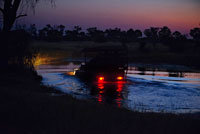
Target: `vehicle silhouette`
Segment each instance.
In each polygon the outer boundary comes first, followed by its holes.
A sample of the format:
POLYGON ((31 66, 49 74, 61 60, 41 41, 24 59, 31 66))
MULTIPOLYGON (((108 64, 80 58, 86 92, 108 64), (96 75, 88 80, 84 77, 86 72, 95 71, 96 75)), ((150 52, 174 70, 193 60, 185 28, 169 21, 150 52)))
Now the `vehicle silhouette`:
POLYGON ((128 59, 127 57, 128 53, 126 47, 122 46, 100 46, 102 47, 87 48, 83 50, 83 52, 85 56, 85 63, 81 66, 79 70, 77 70, 75 74, 82 79, 86 81, 105 82, 121 81, 125 81, 128 67, 128 59), (87 60, 87 56, 90 56, 88 55, 92 55, 95 56, 88 61, 87 60))

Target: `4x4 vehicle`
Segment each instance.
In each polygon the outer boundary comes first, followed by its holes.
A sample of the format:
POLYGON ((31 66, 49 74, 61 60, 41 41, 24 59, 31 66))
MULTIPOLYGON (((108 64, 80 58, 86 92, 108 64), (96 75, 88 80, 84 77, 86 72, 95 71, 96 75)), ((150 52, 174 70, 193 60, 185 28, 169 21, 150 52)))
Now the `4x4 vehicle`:
POLYGON ((83 52, 85 56, 85 62, 80 68, 80 69, 76 71, 76 75, 84 80, 89 81, 107 82, 114 81, 125 81, 128 67, 128 56, 127 48, 123 46, 105 46, 107 47, 101 46, 103 47, 97 47, 84 49, 83 52), (87 57, 88 56, 90 57, 90 60, 88 62, 87 57), (92 59, 89 55, 93 55, 93 57, 92 59))

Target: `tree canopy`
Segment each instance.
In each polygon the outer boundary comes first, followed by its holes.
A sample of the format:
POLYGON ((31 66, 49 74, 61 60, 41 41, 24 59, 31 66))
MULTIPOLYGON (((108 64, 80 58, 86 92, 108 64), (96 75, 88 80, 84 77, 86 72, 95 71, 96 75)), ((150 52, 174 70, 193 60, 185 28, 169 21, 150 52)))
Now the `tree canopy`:
MULTIPOLYGON (((26 11, 25 7, 26 8, 30 8, 34 10, 34 9, 36 5, 39 0, 0 0, 0 13, 1 11, 3 18, 2 16, 3 20, 3 31, 10 31, 14 23, 17 19, 22 17, 27 16, 26 11)), ((52 2, 53 2, 53 0, 49 0, 52 2)))

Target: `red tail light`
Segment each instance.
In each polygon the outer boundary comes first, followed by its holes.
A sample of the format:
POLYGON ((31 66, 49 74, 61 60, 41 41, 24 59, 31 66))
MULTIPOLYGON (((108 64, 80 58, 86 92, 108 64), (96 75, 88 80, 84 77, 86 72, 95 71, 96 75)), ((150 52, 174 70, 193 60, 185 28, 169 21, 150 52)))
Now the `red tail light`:
POLYGON ((104 76, 103 78, 102 76, 97 79, 100 81, 104 81, 104 76))
POLYGON ((119 76, 118 78, 117 76, 117 80, 123 80, 123 77, 119 76))

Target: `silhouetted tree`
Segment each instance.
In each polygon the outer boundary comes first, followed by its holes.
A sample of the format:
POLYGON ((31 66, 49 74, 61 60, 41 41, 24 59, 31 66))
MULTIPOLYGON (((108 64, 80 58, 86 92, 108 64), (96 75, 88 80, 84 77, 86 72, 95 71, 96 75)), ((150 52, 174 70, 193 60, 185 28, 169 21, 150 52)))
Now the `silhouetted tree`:
POLYGON ((50 23, 49 25, 48 23, 45 27, 39 30, 39 38, 43 40, 48 40, 48 36, 49 36, 48 32, 52 30, 51 27, 50 23))
POLYGON ((44 28, 40 30, 39 31, 39 35, 38 36, 40 40, 45 40, 47 36, 47 30, 48 29, 44 28))
MULTIPOLYGON (((126 37, 127 37, 127 41, 129 41, 129 42, 138 40, 141 36, 142 38, 142 32, 140 30, 136 30, 134 31, 133 29, 129 29, 126 33, 127 34, 126 37)), ((123 35, 123 34, 122 33, 122 35, 123 35)))
POLYGON ((200 28, 196 28, 198 27, 194 28, 190 30, 190 34, 193 38, 194 44, 195 42, 194 51, 195 51, 199 53, 200 53, 199 49, 200 51, 200 28))
POLYGON ((37 37, 37 29, 35 24, 31 24, 28 30, 28 31, 32 38, 36 39, 37 37))
POLYGON ((144 33, 147 38, 149 42, 150 40, 152 42, 154 47, 155 47, 155 45, 158 40, 159 35, 158 34, 159 28, 155 27, 151 27, 150 29, 146 29, 145 28, 144 33))
MULTIPOLYGON (((21 4, 22 0, 1 0, 2 2, 2 4, 0 10, 2 12, 3 16, 3 30, 5 31, 9 31, 12 27, 16 19, 20 18, 21 17, 26 16, 26 14, 17 14, 17 12, 21 4)), ((33 2, 32 0, 31 2, 33 2)), ((36 0, 35 2, 37 2, 36 0)))
POLYGON ((200 41, 200 28, 194 28, 190 30, 190 34, 193 38, 195 41, 200 41))
POLYGON ((79 26, 74 26, 74 30, 77 34, 81 32, 80 31, 83 29, 79 26))
POLYGON ((159 28, 155 27, 151 27, 150 29, 145 29, 144 32, 145 36, 150 40, 155 41, 158 39, 158 34, 159 28))
POLYGON ((126 32, 128 41, 132 41, 135 40, 135 32, 132 28, 130 29, 126 32))
POLYGON ((180 39, 182 35, 179 31, 175 31, 172 35, 174 38, 179 40, 180 39))
POLYGON ((122 43, 124 46, 125 47, 126 47, 126 43, 133 41, 133 40, 135 37, 134 35, 133 38, 128 37, 127 32, 128 31, 121 31, 120 33, 120 37, 118 41, 122 43))
MULTIPOLYGON (((20 8, 20 7, 25 7, 29 8, 29 7, 33 9, 35 8, 36 4, 39 0, 0 0, 0 10, 3 16, 3 31, 10 31, 13 25, 16 20, 17 19, 28 15, 24 12, 27 10, 22 11, 21 10, 22 14, 18 14, 20 13, 18 12, 20 8)), ((53 2, 53 0, 49 0, 52 2, 53 2)), ((24 10, 22 8, 20 9, 24 10)))
POLYGON ((95 27, 91 27, 93 28, 88 28, 87 30, 88 34, 87 32, 89 39, 90 37, 90 40, 97 42, 104 42, 105 41, 105 37, 104 32, 105 31, 99 30, 95 27))
POLYGON ((57 26, 57 28, 59 32, 61 37, 63 37, 64 32, 65 28, 65 26, 64 25, 61 25, 57 26))
POLYGON ((186 36, 181 34, 179 31, 174 31, 176 32, 172 33, 172 38, 173 36, 174 40, 181 42, 179 41, 183 41, 187 40, 187 37, 186 36))
POLYGON ((81 32, 82 28, 79 26, 74 26, 74 29, 72 30, 66 30, 65 33, 65 39, 71 41, 77 41, 81 40, 82 37, 80 36, 84 36, 83 32, 81 32))
POLYGON ((165 43, 168 41, 169 41, 169 40, 171 37, 171 30, 166 26, 164 26, 164 27, 160 29, 159 34, 159 39, 165 43))
POLYGON ((46 27, 42 28, 44 29, 39 30, 39 38, 45 40, 50 41, 54 41, 52 42, 57 41, 61 41, 63 38, 64 27, 65 28, 63 25, 55 26, 52 27, 50 24, 47 24, 46 27))
POLYGON ((142 32, 139 30, 135 30, 135 36, 137 39, 142 37, 142 32))
POLYGON ((105 35, 107 39, 107 40, 112 41, 119 41, 121 33, 121 29, 120 28, 116 28, 114 29, 106 29, 105 34, 105 35))
POLYGON ((89 40, 88 39, 88 38, 85 32, 81 31, 83 32, 80 32, 79 37, 80 35, 80 40, 83 41, 89 40))
POLYGON ((17 19, 26 16, 26 9, 30 8, 34 10, 36 3, 40 0, 0 0, 0 9, 1 15, 3 19, 3 28, 2 38, 0 38, 1 45, 0 58, 0 67, 7 68, 12 64, 12 66, 16 66, 14 65, 21 66, 18 68, 23 68, 29 66, 25 61, 31 61, 32 55, 28 48, 30 37, 26 30, 28 30, 20 27, 20 28, 11 32, 10 32, 13 26, 13 25, 17 19))
POLYGON ((89 38, 93 38, 95 36, 97 29, 97 27, 92 27, 87 29, 87 34, 89 38))

